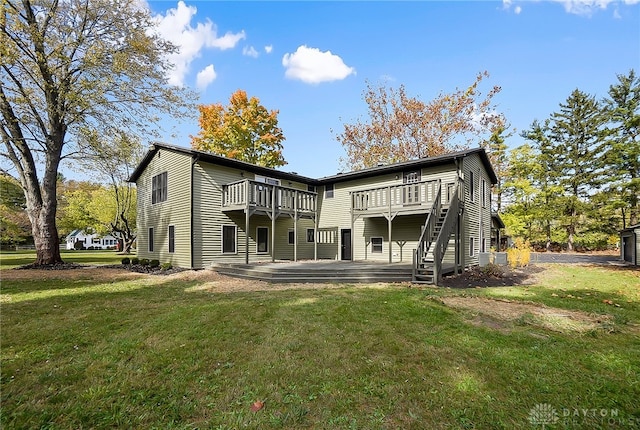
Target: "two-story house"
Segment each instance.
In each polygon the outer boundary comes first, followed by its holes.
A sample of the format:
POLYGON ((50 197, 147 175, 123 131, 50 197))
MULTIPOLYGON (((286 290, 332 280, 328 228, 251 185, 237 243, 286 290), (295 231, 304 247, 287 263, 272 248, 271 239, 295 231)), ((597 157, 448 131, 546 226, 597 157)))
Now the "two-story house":
POLYGON ((154 144, 130 178, 138 187, 138 256, 189 268, 206 268, 215 263, 253 263, 266 261, 315 259, 380 261, 386 263, 413 262, 415 281, 434 282, 446 271, 458 271, 465 267, 478 264, 478 253, 489 250, 491 234, 491 186, 498 181, 485 151, 480 148, 372 168, 315 179, 190 149, 163 144, 154 144))

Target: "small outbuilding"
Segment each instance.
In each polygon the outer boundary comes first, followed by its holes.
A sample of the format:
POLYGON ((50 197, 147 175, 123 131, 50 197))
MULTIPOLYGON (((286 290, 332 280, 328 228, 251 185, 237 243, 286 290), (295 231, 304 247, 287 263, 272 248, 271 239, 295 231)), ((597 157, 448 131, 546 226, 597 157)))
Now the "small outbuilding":
POLYGON ((640 223, 620 231, 620 243, 621 259, 635 265, 640 265, 640 223))

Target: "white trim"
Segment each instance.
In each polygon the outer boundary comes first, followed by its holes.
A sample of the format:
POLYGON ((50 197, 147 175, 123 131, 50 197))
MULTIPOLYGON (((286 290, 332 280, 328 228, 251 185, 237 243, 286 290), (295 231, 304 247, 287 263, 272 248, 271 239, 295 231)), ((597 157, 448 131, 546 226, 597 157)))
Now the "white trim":
POLYGON ((222 224, 221 227, 221 253, 227 255, 234 255, 238 254, 238 229, 237 225, 233 224, 222 224), (235 238, 234 248, 235 248, 233 252, 229 251, 224 251, 224 228, 227 227, 233 227, 234 229, 234 240, 235 238))

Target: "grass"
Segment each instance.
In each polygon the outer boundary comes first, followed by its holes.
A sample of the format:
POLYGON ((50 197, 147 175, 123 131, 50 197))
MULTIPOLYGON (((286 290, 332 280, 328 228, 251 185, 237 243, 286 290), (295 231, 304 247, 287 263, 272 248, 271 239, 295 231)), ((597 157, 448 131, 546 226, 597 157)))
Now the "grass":
POLYGON ((634 428, 640 426, 640 344, 637 327, 640 320, 639 271, 553 265, 544 274, 539 285, 466 290, 421 289, 395 285, 348 286, 342 288, 241 293, 214 293, 201 286, 204 281, 176 276, 95 276, 83 269, 70 281, 51 276, 36 280, 16 279, 2 281, 1 344, 1 428, 215 428, 425 429, 531 429, 530 410, 540 403, 554 406, 559 420, 552 428, 634 428), (473 313, 446 307, 438 299, 451 295, 499 298, 613 316, 611 330, 595 330, 584 334, 543 329, 526 317, 504 330, 471 323, 473 313), (258 400, 266 402, 263 409, 253 413, 250 406, 258 400))
MULTIPOLYGON (((116 251, 108 250, 61 250, 61 256, 63 261, 84 264, 119 264, 123 256, 116 253, 116 251)), ((4 269, 17 267, 33 263, 36 257, 35 251, 3 251, 0 254, 0 266, 4 269)))

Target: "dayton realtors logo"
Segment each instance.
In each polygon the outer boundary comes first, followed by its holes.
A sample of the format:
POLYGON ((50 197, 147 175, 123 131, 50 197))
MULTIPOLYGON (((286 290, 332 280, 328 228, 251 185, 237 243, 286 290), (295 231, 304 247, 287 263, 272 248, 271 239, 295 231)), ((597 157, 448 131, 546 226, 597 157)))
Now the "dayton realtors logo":
POLYGON ((541 425, 544 430, 546 425, 552 425, 557 423, 559 419, 558 411, 549 404, 544 403, 535 405, 529 412, 529 422, 535 426, 541 425))
POLYGON ((564 408, 556 409, 552 405, 546 403, 536 404, 529 412, 528 420, 535 427, 539 426, 543 429, 558 424, 564 427, 594 427, 603 428, 627 426, 637 428, 640 424, 640 417, 632 416, 624 416, 618 409, 596 408, 564 408))

